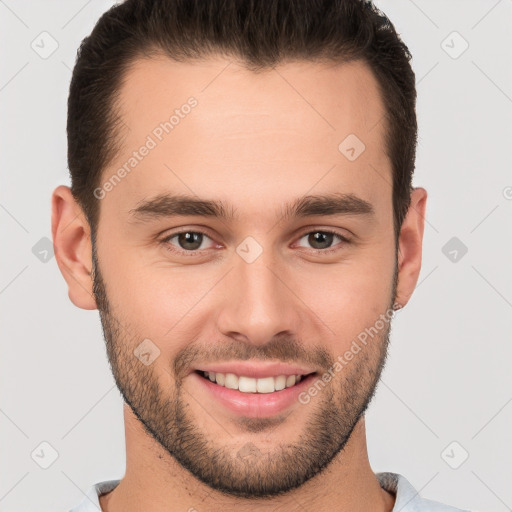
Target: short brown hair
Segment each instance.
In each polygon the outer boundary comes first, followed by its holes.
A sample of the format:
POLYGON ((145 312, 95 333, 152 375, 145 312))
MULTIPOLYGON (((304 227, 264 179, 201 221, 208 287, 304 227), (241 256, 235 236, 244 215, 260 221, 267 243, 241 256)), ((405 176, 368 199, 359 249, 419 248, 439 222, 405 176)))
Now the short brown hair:
POLYGON ((410 203, 417 139, 415 75, 410 65, 411 56, 389 19, 368 0, 127 0, 109 9, 102 15, 90 35, 83 40, 79 48, 70 86, 67 123, 68 159, 73 195, 86 214, 91 228, 93 239, 99 218, 99 199, 92 193, 100 182, 103 169, 114 159, 120 143, 117 136, 120 119, 115 106, 123 76, 137 58, 163 52, 179 62, 223 55, 236 58, 253 71, 270 68, 281 62, 295 60, 345 62, 361 60, 367 63, 377 79, 386 111, 385 122, 385 148, 392 165, 394 226, 396 241, 410 203))

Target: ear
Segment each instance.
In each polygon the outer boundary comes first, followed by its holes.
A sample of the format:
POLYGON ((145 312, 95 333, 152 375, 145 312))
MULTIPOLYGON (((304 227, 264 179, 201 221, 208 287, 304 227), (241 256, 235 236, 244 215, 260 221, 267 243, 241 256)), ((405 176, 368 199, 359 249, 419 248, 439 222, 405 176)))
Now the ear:
POLYGON ((412 189, 410 207, 402 224, 399 238, 398 259, 398 281, 395 301, 400 307, 404 307, 410 299, 415 288, 421 268, 422 254, 422 244, 424 229, 427 194, 427 192, 424 188, 419 187, 412 189))
POLYGON ((90 236, 90 226, 81 208, 75 200, 69 187, 62 185, 56 188, 52 195, 52 233, 55 257, 60 270, 68 286, 68 295, 70 299, 77 307, 88 310, 98 309, 93 294, 92 263, 92 246, 90 236))

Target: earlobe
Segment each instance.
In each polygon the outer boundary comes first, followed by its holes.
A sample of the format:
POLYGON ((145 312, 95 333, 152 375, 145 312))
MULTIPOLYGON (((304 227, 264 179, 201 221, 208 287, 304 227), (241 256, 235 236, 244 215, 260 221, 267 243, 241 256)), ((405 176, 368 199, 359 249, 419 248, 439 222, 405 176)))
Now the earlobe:
POLYGON ((62 185, 56 188, 52 195, 52 234, 56 261, 63 276, 68 286, 68 294, 71 301, 78 307, 89 310, 98 309, 93 295, 92 262, 92 249, 89 224, 82 210, 75 200, 69 187, 62 185))
POLYGON ((401 226, 399 242, 398 259, 398 281, 395 302, 403 307, 408 303, 416 285, 421 270, 422 254, 422 247, 425 219, 427 192, 424 188, 419 187, 414 189, 411 194, 411 202, 406 216, 401 226))

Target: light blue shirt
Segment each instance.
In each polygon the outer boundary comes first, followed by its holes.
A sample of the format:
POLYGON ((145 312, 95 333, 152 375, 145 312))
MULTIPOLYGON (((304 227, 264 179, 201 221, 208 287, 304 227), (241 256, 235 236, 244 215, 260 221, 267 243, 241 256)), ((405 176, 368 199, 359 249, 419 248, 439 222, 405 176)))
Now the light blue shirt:
MULTIPOLYGON (((392 512, 470 512, 469 510, 465 510, 422 498, 405 477, 396 473, 377 473, 374 475, 378 478, 381 487, 395 495, 395 505, 392 512)), ((75 507, 68 512, 101 512, 99 497, 113 490, 121 480, 106 480, 91 487, 82 501, 75 507)))
MULTIPOLYGON (((395 495, 395 504, 392 512, 471 512, 469 511, 456 508, 434 501, 421 498, 418 493, 408 481, 406 478, 399 474, 387 472, 377 473, 376 474, 382 488, 390 492, 395 495)), ((99 496, 107 493, 112 490, 119 484, 120 480, 111 480, 98 483, 91 487, 79 505, 78 505, 68 512, 101 512, 99 501, 99 496)))

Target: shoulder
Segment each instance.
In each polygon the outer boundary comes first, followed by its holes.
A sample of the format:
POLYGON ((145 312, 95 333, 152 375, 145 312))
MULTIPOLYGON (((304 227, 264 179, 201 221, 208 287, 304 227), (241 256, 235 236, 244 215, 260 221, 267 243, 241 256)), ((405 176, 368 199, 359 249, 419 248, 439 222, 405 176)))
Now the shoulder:
POLYGON ((399 511, 404 512, 472 512, 470 511, 457 508, 435 501, 423 498, 419 494, 406 478, 400 474, 388 472, 375 473, 382 488, 390 492, 395 495, 395 504, 393 508, 393 512, 399 511))
POLYGON ((102 481, 90 487, 80 503, 68 512, 96 512, 101 511, 99 500, 100 496, 111 491, 119 484, 121 479, 114 480, 102 481))

